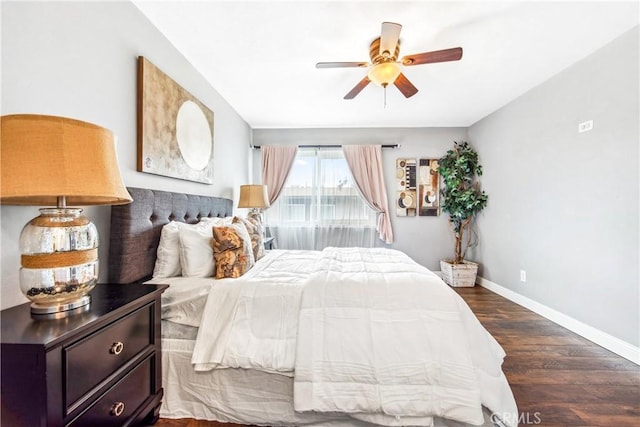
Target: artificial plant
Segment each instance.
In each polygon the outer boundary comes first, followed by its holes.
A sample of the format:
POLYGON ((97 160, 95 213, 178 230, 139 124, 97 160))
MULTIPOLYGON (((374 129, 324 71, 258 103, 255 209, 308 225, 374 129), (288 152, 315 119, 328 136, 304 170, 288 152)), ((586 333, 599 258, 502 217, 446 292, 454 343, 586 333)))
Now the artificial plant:
POLYGON ((443 201, 441 207, 443 211, 449 215, 449 222, 454 235, 454 244, 455 258, 450 262, 457 264, 464 262, 465 254, 471 240, 471 224, 475 215, 487 205, 488 197, 486 193, 479 188, 478 176, 482 176, 482 168, 479 162, 477 153, 466 141, 454 142, 454 147, 448 151, 439 161, 439 173, 443 181, 441 192, 443 201), (464 244, 465 233, 468 237, 464 244))

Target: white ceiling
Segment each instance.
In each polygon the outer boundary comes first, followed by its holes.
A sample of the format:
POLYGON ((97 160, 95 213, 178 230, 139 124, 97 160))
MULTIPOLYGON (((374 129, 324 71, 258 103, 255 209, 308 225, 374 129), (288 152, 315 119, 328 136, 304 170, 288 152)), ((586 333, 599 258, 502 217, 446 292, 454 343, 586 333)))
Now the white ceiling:
POLYGON ((136 5, 253 128, 469 126, 619 36, 639 23, 638 0, 627 2, 579 2, 391 1, 252 1, 133 1, 136 5), (382 21, 402 23, 400 56, 460 46, 465 50, 461 61, 405 67, 402 71, 420 92, 406 100, 394 86, 387 89, 387 107, 383 106, 383 89, 370 83, 354 100, 343 100, 343 96, 364 77, 367 69, 357 68, 315 69, 315 63, 322 61, 369 61, 369 43, 379 35, 382 21))

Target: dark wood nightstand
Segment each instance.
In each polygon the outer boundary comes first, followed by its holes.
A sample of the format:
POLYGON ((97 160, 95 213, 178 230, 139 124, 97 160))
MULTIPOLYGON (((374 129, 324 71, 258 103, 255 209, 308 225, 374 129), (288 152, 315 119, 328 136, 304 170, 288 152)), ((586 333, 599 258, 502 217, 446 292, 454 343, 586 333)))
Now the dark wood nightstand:
POLYGON ((275 237, 271 236, 272 237, 266 237, 263 239, 263 243, 265 250, 271 250, 275 247, 274 246, 275 237))
POLYGON ((1 311, 1 424, 9 426, 73 427, 88 426, 126 426, 156 422, 163 393, 161 364, 160 297, 167 285, 115 284, 99 284, 91 292, 91 304, 86 308, 61 319, 49 319, 32 316, 29 303, 1 311))

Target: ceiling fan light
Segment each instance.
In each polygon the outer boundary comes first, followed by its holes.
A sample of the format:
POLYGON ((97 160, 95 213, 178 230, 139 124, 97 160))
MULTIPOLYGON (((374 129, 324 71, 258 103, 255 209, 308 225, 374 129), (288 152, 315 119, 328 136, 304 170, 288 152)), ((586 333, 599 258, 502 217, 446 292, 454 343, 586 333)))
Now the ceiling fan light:
POLYGON ((385 87, 389 84, 393 83, 401 73, 401 68, 399 63, 395 62, 381 62, 383 63, 376 64, 372 66, 368 73, 368 78, 375 84, 380 86, 385 87))

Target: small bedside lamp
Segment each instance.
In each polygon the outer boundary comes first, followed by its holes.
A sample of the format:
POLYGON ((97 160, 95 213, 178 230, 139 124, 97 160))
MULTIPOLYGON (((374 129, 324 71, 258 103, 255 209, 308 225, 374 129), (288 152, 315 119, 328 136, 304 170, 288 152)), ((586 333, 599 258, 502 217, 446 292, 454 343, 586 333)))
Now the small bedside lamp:
POLYGON ((98 235, 96 227, 81 213, 83 209, 66 206, 104 205, 123 204, 133 201, 122 182, 116 157, 113 134, 108 130, 92 124, 67 118, 41 115, 8 115, 1 118, 0 148, 1 162, 0 203, 11 205, 57 206, 40 209, 41 214, 25 225, 20 236, 21 265, 20 274, 21 290, 32 303, 31 312, 37 314, 48 314, 67 311, 90 304, 89 292, 96 284, 98 277, 98 235))
POLYGON ((251 209, 248 216, 256 217, 262 223, 261 213, 263 209, 270 206, 268 197, 267 186, 265 185, 242 185, 240 188, 240 196, 238 206, 238 208, 249 208, 251 209))

